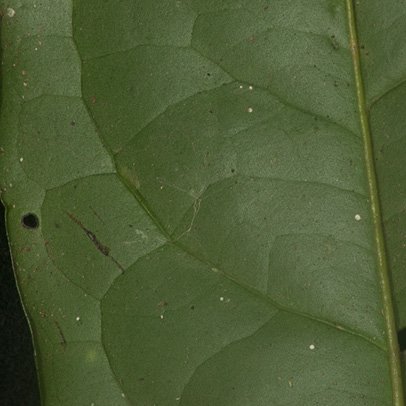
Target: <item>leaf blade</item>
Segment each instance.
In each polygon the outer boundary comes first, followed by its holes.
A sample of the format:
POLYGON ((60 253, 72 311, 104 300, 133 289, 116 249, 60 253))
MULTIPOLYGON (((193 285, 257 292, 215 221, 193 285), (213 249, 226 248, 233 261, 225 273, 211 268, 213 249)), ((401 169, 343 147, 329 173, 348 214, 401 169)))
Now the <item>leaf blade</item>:
MULTIPOLYGON (((58 172, 55 180, 38 167, 38 162, 19 162, 18 150, 9 146, 3 166, 12 165, 13 183, 20 179, 31 193, 23 205, 18 195, 8 191, 10 236, 44 259, 40 266, 15 249, 15 263, 29 313, 37 325, 36 341, 42 344, 41 360, 49 371, 55 371, 55 389, 49 374, 44 379, 49 403, 74 402, 77 396, 92 402, 100 385, 96 372, 103 364, 109 385, 98 394, 100 400, 124 403, 157 401, 188 404, 197 392, 202 402, 244 401, 245 396, 311 404, 328 394, 331 404, 388 402, 391 396, 380 310, 381 305, 373 258, 373 237, 357 119, 351 72, 343 5, 328 3, 299 10, 292 4, 267 8, 256 2, 245 8, 227 1, 202 6, 199 2, 168 3, 153 17, 157 5, 132 4, 126 10, 97 7, 97 13, 115 17, 102 19, 105 28, 117 19, 129 21, 116 34, 92 47, 93 22, 79 12, 84 2, 74 2, 74 38, 80 58, 72 58, 70 64, 82 61, 83 95, 67 106, 72 110, 82 103, 94 124, 83 130, 102 157, 79 158, 80 164, 92 162, 78 174, 58 172), (41 211, 39 232, 28 234, 18 228, 20 216, 27 210, 41 211), (146 15, 156 22, 166 18, 171 23, 158 25, 156 32, 141 24, 146 15), (211 374, 214 369, 219 383, 232 378, 225 393, 211 374), (140 32, 131 37, 134 25, 127 15, 135 15, 140 32), (62 362, 67 362, 71 383, 66 386, 62 362), (329 369, 321 368, 313 354, 329 361, 329 369), (88 365, 79 377, 74 377, 74 365, 88 365), (201 382, 216 389, 210 394, 198 389, 201 382), (137 80, 121 66, 127 63, 137 72, 137 80), (248 22, 241 33, 235 29, 236 22, 248 22), (139 222, 136 230, 130 230, 129 217, 139 222), (318 374, 303 372, 307 361, 318 374), (40 289, 43 299, 39 307, 34 298, 40 289), (92 304, 85 313, 82 295, 92 304), (285 41, 283 48, 276 42, 281 34, 285 41), (152 61, 163 56, 158 69, 152 61), (12 201, 18 202, 19 209, 12 211, 12 201), (131 98, 133 94, 143 95, 139 101, 131 98), (360 368, 366 361, 369 366, 366 372, 360 368), (123 276, 115 261, 126 270, 123 276), (112 89, 122 89, 118 97, 112 89), (250 353, 257 361, 250 364, 250 353), (348 271, 356 267, 357 276, 348 271)), ((25 139, 42 128, 29 120, 36 108, 47 115, 47 105, 34 104, 48 96, 26 101, 32 112, 15 106, 23 94, 28 100, 32 91, 64 92, 64 83, 56 86, 39 74, 31 76, 28 88, 9 93, 2 119, 11 134, 16 126, 8 117, 19 117, 25 139)), ((75 155, 81 152, 82 140, 72 137, 75 155)), ((42 30, 34 13, 30 25, 42 30)), ((15 15, 20 18, 30 13, 23 8, 15 15)), ((67 143, 64 152, 73 154, 67 143)))

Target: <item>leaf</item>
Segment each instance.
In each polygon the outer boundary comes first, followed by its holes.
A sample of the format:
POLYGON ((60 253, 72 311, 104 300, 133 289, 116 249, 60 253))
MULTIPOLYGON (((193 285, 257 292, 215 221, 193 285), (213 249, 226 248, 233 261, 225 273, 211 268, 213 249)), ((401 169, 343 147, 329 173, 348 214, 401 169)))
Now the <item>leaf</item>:
POLYGON ((406 55, 403 44, 405 5, 398 2, 356 4, 355 13, 351 2, 295 2, 177 1, 80 1, 45 0, 40 3, 14 0, 2 3, 2 68, 1 149, 2 186, 15 272, 34 338, 43 404, 160 405, 403 405, 394 315, 399 329, 405 327, 404 225, 403 100, 406 55), (395 297, 395 313, 391 303, 384 244, 395 297), (357 65, 357 34, 361 64, 357 65), (382 209, 383 231, 379 209, 378 190, 382 209), (372 133, 374 154, 369 146, 372 133))
POLYGON ((398 103, 404 97, 405 89, 402 85, 405 78, 405 56, 397 42, 393 39, 399 35, 403 35, 405 29, 401 21, 406 11, 404 5, 397 6, 393 3, 387 3, 382 10, 379 4, 371 5, 367 7, 360 5, 358 12, 364 21, 363 30, 359 30, 359 39, 361 46, 361 57, 366 97, 366 106, 369 114, 373 138, 375 161, 379 187, 388 256, 389 266, 392 276, 392 284, 394 291, 396 316, 399 328, 405 329, 406 325, 406 304, 404 292, 406 287, 406 281, 402 271, 402 266, 405 262, 404 243, 405 236, 403 231, 405 227, 404 211, 405 207, 405 199, 403 193, 406 172, 402 160, 402 153, 405 143, 403 134, 404 122, 403 114, 404 107, 398 103), (378 26, 386 28, 378 34, 378 26))

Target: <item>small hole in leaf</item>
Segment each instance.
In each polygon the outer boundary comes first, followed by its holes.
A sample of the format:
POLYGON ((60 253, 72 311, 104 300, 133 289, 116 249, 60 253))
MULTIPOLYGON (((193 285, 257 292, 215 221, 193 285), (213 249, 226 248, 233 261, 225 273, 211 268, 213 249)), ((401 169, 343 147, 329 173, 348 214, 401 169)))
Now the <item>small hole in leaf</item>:
POLYGON ((406 349, 406 328, 401 330, 399 330, 397 336, 398 334, 398 339, 400 351, 405 351, 406 349))
POLYGON ((37 229, 39 225, 39 220, 37 216, 33 213, 28 213, 23 216, 22 215, 21 222, 22 226, 27 229, 37 229))

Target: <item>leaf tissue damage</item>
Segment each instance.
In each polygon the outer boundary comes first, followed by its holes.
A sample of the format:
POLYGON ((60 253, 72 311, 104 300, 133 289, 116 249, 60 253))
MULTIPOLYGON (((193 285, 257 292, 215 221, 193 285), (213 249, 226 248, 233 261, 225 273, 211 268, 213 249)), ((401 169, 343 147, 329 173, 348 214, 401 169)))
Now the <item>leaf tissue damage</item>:
POLYGON ((246 4, 232 0, 141 1, 51 0, 37 1, 2 1, 2 63, 1 154, 2 188, 16 277, 33 334, 43 403, 49 405, 91 404, 98 405, 249 405, 278 404, 303 405, 402 405, 402 389, 391 360, 399 360, 382 312, 388 296, 382 295, 369 188, 371 178, 365 165, 359 91, 362 79, 373 147, 398 330, 406 327, 404 225, 404 106, 406 66, 403 38, 406 7, 398 2, 340 2, 251 1, 246 4), (351 12, 355 12, 361 64, 354 76, 350 44, 351 12))
POLYGON ((104 255, 110 258, 115 265, 119 268, 122 273, 124 273, 124 269, 123 268, 110 254, 110 248, 107 247, 102 244, 101 243, 96 237, 94 233, 85 228, 80 221, 75 218, 71 213, 66 212, 66 213, 70 219, 76 223, 86 234, 100 252, 104 255))
POLYGON ((23 215, 21 219, 21 224, 24 228, 31 229, 35 229, 39 227, 39 221, 37 216, 33 213, 28 213, 24 215, 23 215))

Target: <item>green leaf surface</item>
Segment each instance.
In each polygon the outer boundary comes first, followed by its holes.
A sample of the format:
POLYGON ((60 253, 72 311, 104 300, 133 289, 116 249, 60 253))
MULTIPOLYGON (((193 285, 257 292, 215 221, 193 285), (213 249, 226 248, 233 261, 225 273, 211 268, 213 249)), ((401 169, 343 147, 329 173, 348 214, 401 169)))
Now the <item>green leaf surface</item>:
POLYGON ((394 319, 398 329, 406 328, 406 175, 404 166, 406 73, 406 4, 402 1, 349 1, 251 1, 246 4, 232 0, 134 1, 66 0, 2 0, 2 89, 0 155, 2 199, 7 208, 7 223, 16 277, 34 340, 43 405, 318 405, 365 405, 404 406, 394 319), (391 284, 387 284, 385 249, 391 284))

